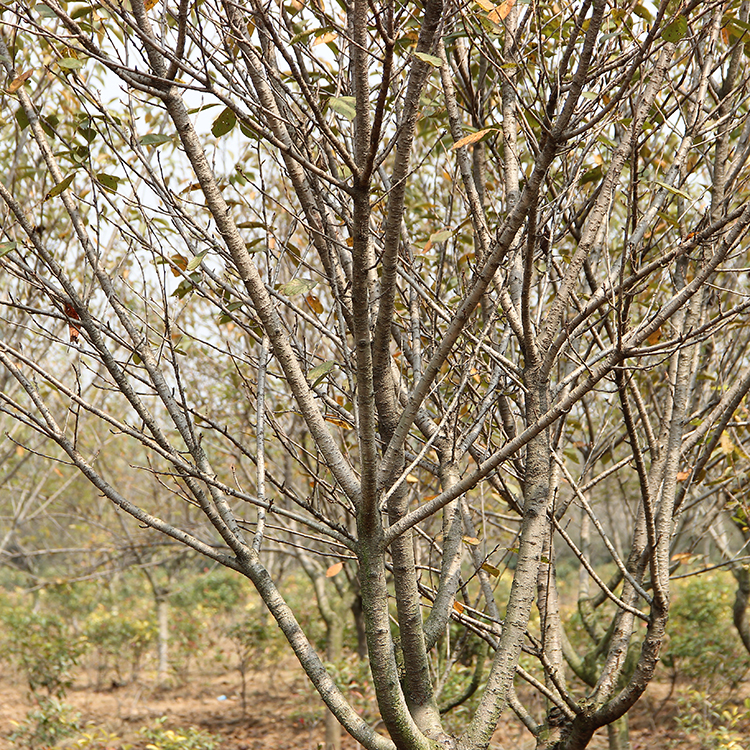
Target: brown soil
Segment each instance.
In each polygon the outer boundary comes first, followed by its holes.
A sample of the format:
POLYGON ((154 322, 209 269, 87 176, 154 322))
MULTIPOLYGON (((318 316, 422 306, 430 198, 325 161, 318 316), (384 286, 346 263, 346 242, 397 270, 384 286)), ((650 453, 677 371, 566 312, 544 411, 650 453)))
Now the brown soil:
MULTIPOLYGON (((80 711, 83 721, 117 735, 117 739, 106 745, 113 750, 129 744, 135 749, 144 748, 147 741, 138 733, 141 727, 152 726, 164 716, 163 729, 195 727, 222 736, 221 750, 317 750, 323 747, 323 711, 299 667, 290 661, 271 671, 249 675, 245 715, 243 715, 238 673, 226 673, 207 676, 194 674, 185 684, 165 689, 157 689, 146 681, 119 687, 112 685, 106 690, 96 690, 83 680, 69 691, 66 701, 80 711)), ((695 738, 686 738, 677 731, 673 719, 674 705, 671 700, 665 703, 669 687, 654 684, 631 714, 631 750, 670 748, 674 750, 696 750, 700 747, 695 738)), ((13 675, 5 674, 0 679, 0 750, 16 750, 8 739, 14 722, 23 721, 30 704, 23 689, 14 684, 13 675)), ((507 711, 491 745, 492 750, 533 750, 534 740, 507 711)), ((602 750, 607 747, 606 730, 600 730, 589 746, 592 750, 602 750)), ((355 750, 361 746, 345 735, 344 750, 355 750)))

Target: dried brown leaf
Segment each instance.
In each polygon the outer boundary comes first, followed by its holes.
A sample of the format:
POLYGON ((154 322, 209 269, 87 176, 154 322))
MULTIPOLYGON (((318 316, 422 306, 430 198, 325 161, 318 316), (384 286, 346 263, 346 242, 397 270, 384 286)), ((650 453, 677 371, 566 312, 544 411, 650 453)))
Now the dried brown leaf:
POLYGON ((343 568, 343 562, 339 562, 332 565, 327 569, 326 573, 326 577, 329 578, 333 577, 339 573, 343 568))

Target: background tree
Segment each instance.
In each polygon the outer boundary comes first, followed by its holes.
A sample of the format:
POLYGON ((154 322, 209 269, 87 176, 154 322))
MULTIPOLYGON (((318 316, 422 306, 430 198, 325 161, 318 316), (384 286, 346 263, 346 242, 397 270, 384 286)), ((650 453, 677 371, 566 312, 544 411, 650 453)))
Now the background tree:
POLYGON ((748 392, 745 254, 748 139, 746 56, 748 5, 739 2, 581 3, 329 3, 196 2, 77 5, 50 0, 46 5, 9 4, 3 8, 4 128, 15 161, 0 189, 4 203, 3 302, 8 333, 0 342, 0 361, 19 388, 0 393, 1 411, 53 442, 99 491, 132 517, 251 579, 331 713, 365 748, 485 748, 508 704, 543 747, 584 748, 596 730, 625 716, 653 677, 669 616, 669 574, 687 537, 679 532, 698 507, 706 524, 724 503, 708 483, 730 460, 726 427, 748 392), (274 540, 356 560, 373 684, 387 738, 356 713, 303 632, 269 572, 267 550, 274 540), (453 621, 484 639, 493 653, 474 712, 460 729, 448 732, 436 700, 446 676, 436 658, 453 621), (142 499, 126 479, 113 483, 81 438, 102 425, 133 446, 133 473, 147 473, 212 524, 211 536, 174 521, 142 499), (556 579, 557 548, 581 561, 581 615, 596 649, 580 683, 570 678, 556 579), (514 693, 517 674, 545 697, 545 713, 530 712, 514 693), (48 349, 26 346, 41 337, 48 349))

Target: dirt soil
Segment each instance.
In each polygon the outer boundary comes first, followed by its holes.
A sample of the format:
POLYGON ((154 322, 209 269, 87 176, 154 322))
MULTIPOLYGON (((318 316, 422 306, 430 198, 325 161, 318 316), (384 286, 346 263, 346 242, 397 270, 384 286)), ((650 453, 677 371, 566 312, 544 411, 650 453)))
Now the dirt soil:
MULTIPOLYGON (((162 729, 195 727, 223 737, 219 750, 318 750, 324 747, 323 711, 299 667, 290 661, 265 672, 250 675, 247 686, 246 711, 243 717, 239 675, 235 673, 208 675, 193 675, 185 685, 159 690, 145 681, 119 687, 112 684, 107 690, 95 690, 92 683, 84 678, 69 691, 66 701, 81 713, 82 721, 116 735, 106 749, 117 750, 128 744, 134 749, 144 748, 147 742, 139 732, 140 727, 153 725, 164 716, 162 729)), ((631 721, 631 750, 646 750, 669 748, 675 750, 697 750, 700 744, 680 736, 672 719, 673 705, 664 701, 668 687, 654 684, 635 709, 631 721)), ((13 674, 0 675, 0 750, 16 750, 8 739, 14 721, 22 722, 30 705, 24 690, 14 683, 13 674)), ((534 740, 507 711, 491 745, 492 750, 534 750, 534 740)), ((589 746, 592 750, 602 750, 608 746, 606 730, 600 730, 589 746)), ((355 750, 361 746, 345 735, 343 750, 355 750)))

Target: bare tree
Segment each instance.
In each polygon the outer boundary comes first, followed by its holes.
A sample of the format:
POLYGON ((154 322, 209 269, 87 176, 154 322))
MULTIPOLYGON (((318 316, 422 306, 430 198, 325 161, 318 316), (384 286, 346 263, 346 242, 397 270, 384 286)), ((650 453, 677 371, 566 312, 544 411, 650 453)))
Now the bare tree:
POLYGON ((52 0, 34 7, 22 1, 4 7, 1 54, 7 75, 3 127, 15 161, 0 189, 5 206, 2 299, 9 335, 0 339, 0 361, 21 389, 0 393, 0 409, 55 443, 104 496, 138 520, 251 579, 322 699, 347 732, 370 749, 487 748, 503 709, 510 705, 543 748, 583 749, 597 729, 626 716, 654 675, 669 613, 669 579, 682 522, 697 505, 718 514, 722 498, 702 485, 727 462, 725 427, 747 394, 746 271, 748 116, 746 2, 574 3, 325 2, 144 2, 75 6, 52 0), (268 572, 265 555, 278 541, 357 566, 370 667, 386 737, 364 721, 330 675, 268 572), (112 482, 78 446, 78 434, 99 422, 133 444, 133 471, 150 473, 211 522, 214 536, 191 533, 112 482), (456 735, 447 733, 437 699, 458 653, 436 661, 436 644, 444 647, 453 621, 486 641, 492 656, 471 717, 456 735), (556 584, 555 548, 570 550, 582 563, 581 602, 609 620, 589 622, 598 658, 572 679, 556 584), (516 674, 546 699, 546 712, 534 715, 515 695, 516 674), (52 345, 33 356, 23 342, 42 336, 52 345), (536 675, 518 665, 523 650, 540 665, 536 675), (44 302, 22 304, 29 288, 44 302), (75 380, 60 374, 72 361, 75 380), (540 626, 529 625, 536 603, 540 626), (502 576, 513 580, 502 598, 502 576))

